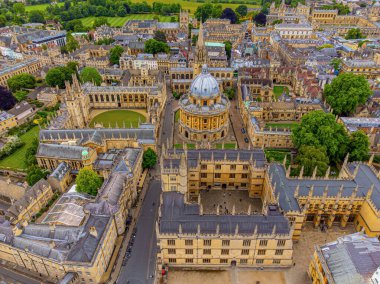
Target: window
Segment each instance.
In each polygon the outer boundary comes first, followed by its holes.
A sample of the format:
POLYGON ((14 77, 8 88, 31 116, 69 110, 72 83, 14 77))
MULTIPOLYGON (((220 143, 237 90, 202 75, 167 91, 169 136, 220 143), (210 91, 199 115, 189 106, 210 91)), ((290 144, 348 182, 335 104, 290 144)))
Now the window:
POLYGON ((219 173, 215 173, 215 178, 221 178, 221 174, 219 173))
POLYGON ((193 249, 186 249, 185 252, 185 254, 193 254, 193 249))
POLYGON ((232 170, 236 170, 236 165, 230 165, 230 169, 232 170))
POLYGON ((284 250, 280 249, 275 251, 275 255, 283 255, 283 251, 284 250))
POLYGON ((176 177, 174 176, 175 177, 170 177, 170 181, 176 181, 176 177))
POLYGON ((242 255, 248 255, 249 253, 249 249, 243 249, 241 252, 242 255))
POLYGON ((171 246, 174 246, 175 244, 175 240, 167 240, 167 244, 171 246))
MULTIPOLYGON (((204 119, 203 122, 206 123, 207 123, 207 119, 204 119)), ((207 106, 207 103, 206 104, 207 106)))
POLYGON ((201 182, 200 185, 202 186, 206 186, 208 184, 205 182, 201 182))
POLYGON ((245 183, 241 183, 242 188, 243 187, 246 187, 248 185, 245 183))
POLYGON ((215 164, 215 169, 218 170, 222 169, 221 168, 221 165, 217 164, 216 166, 215 164))
POLYGON ((201 178, 207 178, 207 173, 201 173, 201 178))
POLYGON ((188 258, 184 261, 187 263, 193 263, 193 259, 192 258, 188 258))
POLYGON ((176 249, 168 249, 168 254, 176 254, 176 249))
POLYGON ((259 264, 265 263, 264 262, 264 260, 262 259, 256 259, 256 263, 259 264))
POLYGON ((211 240, 204 240, 204 241, 203 245, 206 246, 211 246, 211 240))
POLYGON ((230 174, 229 177, 231 178, 235 178, 235 174, 230 174))
POLYGON ((260 241, 259 245, 262 246, 267 246, 268 241, 266 240, 260 240, 260 241))
POLYGON ((229 246, 230 244, 230 240, 222 240, 222 246, 229 246))
POLYGON ((286 240, 278 240, 277 245, 278 246, 285 246, 285 244, 286 240))
POLYGON ((222 255, 228 255, 229 253, 229 249, 222 249, 221 252, 222 255))
POLYGON ((201 169, 204 170, 208 169, 207 168, 207 165, 201 165, 201 169))
POLYGON ((243 246, 250 246, 251 244, 251 240, 243 240, 243 246))
POLYGON ((171 188, 171 191, 176 191, 177 189, 178 188, 174 185, 173 185, 169 188, 171 188))
POLYGON ((227 264, 228 263, 228 259, 220 259, 220 263, 223 264, 227 264))
POLYGON ((248 170, 248 165, 243 165, 243 170, 248 170))
POLYGON ((281 260, 275 259, 274 261, 273 259, 273 264, 280 264, 281 260))
POLYGON ((192 246, 193 244, 193 240, 185 240, 185 245, 188 246, 192 246))
POLYGON ((242 178, 246 179, 247 177, 248 179, 248 174, 242 174, 242 178))
POLYGON ((174 258, 169 258, 169 263, 176 263, 176 259, 174 258))
POLYGON ((246 259, 241 259, 240 262, 240 264, 247 264, 248 260, 246 259))
POLYGON ((203 263, 210 263, 210 259, 203 259, 203 263))
POLYGON ((258 250, 258 255, 265 255, 266 254, 266 250, 258 250))
POLYGON ((203 254, 207 254, 207 255, 211 254, 211 249, 204 249, 203 252, 203 254))

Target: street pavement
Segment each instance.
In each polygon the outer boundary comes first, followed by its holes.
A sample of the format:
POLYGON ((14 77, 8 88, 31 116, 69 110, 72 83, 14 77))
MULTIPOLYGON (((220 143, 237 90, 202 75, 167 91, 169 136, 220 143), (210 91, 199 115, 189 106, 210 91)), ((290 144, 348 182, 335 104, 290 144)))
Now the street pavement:
POLYGON ((0 265, 0 283, 19 283, 38 284, 43 282, 37 280, 26 275, 10 269, 9 268, 2 265, 0 265))
POLYGON ((172 132, 174 128, 174 113, 173 109, 175 102, 173 98, 171 93, 169 93, 162 120, 161 138, 158 144, 159 148, 164 142, 166 147, 167 139, 172 146, 172 142, 173 136, 172 132))
POLYGON ((237 98, 232 99, 234 100, 230 100, 231 104, 230 109, 230 118, 233 129, 230 129, 230 131, 234 131, 235 137, 238 144, 238 148, 241 149, 248 149, 250 142, 247 132, 244 135, 241 130, 245 127, 244 126, 243 121, 239 112, 240 111, 238 107, 237 98), (248 143, 244 141, 244 138, 248 138, 248 143))
POLYGON ((122 267, 119 277, 116 283, 121 284, 150 284, 154 283, 154 278, 152 277, 155 273, 156 269, 156 263, 157 245, 155 227, 155 221, 157 220, 159 200, 161 191, 161 184, 159 180, 152 180, 147 191, 145 198, 143 201, 140 215, 137 222, 137 230, 135 240, 132 249, 131 256, 126 265, 122 267))

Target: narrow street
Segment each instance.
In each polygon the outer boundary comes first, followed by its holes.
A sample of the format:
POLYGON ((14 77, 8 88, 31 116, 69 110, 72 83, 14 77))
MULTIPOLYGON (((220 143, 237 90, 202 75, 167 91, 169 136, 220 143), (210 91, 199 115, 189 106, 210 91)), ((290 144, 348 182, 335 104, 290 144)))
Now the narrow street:
MULTIPOLYGON (((242 131, 242 127, 243 129, 244 127, 243 121, 238 108, 238 102, 236 97, 235 99, 231 100, 230 99, 231 104, 230 111, 230 116, 231 124, 233 128, 231 131, 234 131, 235 137, 238 144, 238 148, 241 149, 248 149, 250 142, 247 132, 246 131, 243 135, 242 131), (248 139, 248 143, 243 140, 246 138, 248 139)), ((244 130, 247 131, 247 129, 244 130)))

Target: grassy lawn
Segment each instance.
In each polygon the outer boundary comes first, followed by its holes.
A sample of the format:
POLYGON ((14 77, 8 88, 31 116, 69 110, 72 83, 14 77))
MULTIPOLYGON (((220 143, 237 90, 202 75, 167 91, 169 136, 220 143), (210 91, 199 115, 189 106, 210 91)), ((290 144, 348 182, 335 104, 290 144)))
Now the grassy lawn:
POLYGON ((282 123, 280 122, 278 123, 266 123, 265 127, 268 128, 270 127, 275 128, 290 128, 291 130, 295 128, 298 124, 297 122, 282 123))
MULTIPOLYGON (((151 20, 158 15, 152 14, 133 14, 123 17, 106 17, 110 25, 114 27, 120 27, 124 25, 128 20, 151 20)), ((80 19, 82 21, 83 25, 88 27, 92 27, 95 19, 97 17, 88 17, 80 19)), ((169 22, 171 18, 171 16, 159 16, 160 23, 161 22, 169 22)))
MULTIPOLYGON (((224 149, 235 149, 236 143, 224 143, 224 149)), ((218 143, 217 145, 216 143, 216 148, 219 149, 223 149, 223 143, 218 143)))
POLYGON ((289 166, 291 158, 290 154, 290 150, 282 149, 265 149, 264 151, 268 162, 283 162, 285 156, 287 156, 287 165, 285 166, 289 166))
POLYGON ((26 165, 24 164, 24 160, 26 153, 27 149, 31 146, 32 142, 35 137, 38 137, 39 132, 39 128, 37 125, 24 134, 20 136, 20 138, 25 144, 24 146, 20 148, 15 152, 11 155, 0 161, 0 168, 5 168, 24 170, 26 169, 26 165))
POLYGON ((287 86, 274 86, 273 91, 276 98, 276 99, 280 96, 281 96, 285 89, 287 95, 289 95, 289 90, 287 86))
POLYGON ((100 114, 94 117, 90 124, 90 127, 95 127, 93 126, 97 123, 103 123, 104 128, 105 127, 109 127, 110 124, 112 128, 113 127, 116 127, 116 122, 118 126, 120 128, 124 127, 123 126, 123 122, 125 122, 125 126, 126 128, 130 128, 131 126, 131 122, 133 127, 138 127, 139 119, 141 123, 142 123, 146 121, 145 117, 141 114, 133 111, 127 110, 110 110, 112 111, 107 111, 100 114))
MULTIPOLYGON (((38 4, 40 5, 25 6, 25 11, 27 12, 39 10, 41 11, 45 11, 46 9, 50 4, 38 4)), ((64 4, 65 3, 61 2, 56 5, 60 6, 63 6, 64 4)))
MULTIPOLYGON (((195 149, 195 144, 187 144, 187 148, 188 150, 192 150, 195 149)), ((177 149, 183 149, 183 144, 174 144, 174 147, 177 149)))
POLYGON ((180 111, 178 109, 175 113, 175 122, 176 124, 179 120, 180 115, 180 111))

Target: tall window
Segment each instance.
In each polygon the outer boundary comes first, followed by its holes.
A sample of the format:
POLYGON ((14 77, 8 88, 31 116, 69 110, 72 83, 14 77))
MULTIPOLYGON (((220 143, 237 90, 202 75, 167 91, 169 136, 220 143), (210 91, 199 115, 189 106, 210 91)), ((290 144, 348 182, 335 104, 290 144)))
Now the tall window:
POLYGON ((260 240, 259 245, 262 246, 267 246, 268 241, 266 240, 260 240))
POLYGON ((167 240, 167 244, 171 246, 174 246, 175 244, 175 240, 167 240))
POLYGON ((193 244, 193 240, 185 240, 185 245, 188 246, 192 246, 193 244))
POLYGON ((222 240, 222 246, 229 246, 230 244, 230 240, 222 240))
POLYGON ((211 240, 204 240, 204 246, 211 246, 211 240))

